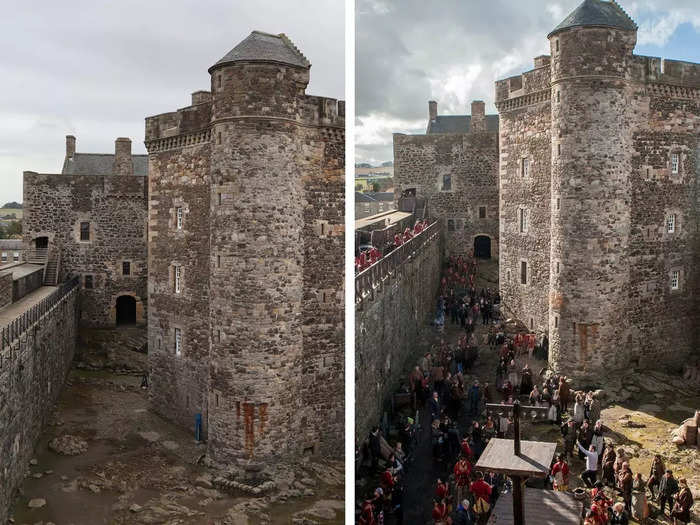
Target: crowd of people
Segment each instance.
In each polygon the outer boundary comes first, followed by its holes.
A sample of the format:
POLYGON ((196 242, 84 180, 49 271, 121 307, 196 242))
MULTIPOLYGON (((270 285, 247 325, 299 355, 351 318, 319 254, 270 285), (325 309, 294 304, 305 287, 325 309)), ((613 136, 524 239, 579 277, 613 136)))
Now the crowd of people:
MULTIPOLYGON (((410 240, 425 230, 428 226, 427 219, 416 221, 414 228, 406 227, 403 233, 398 232, 394 235, 393 242, 388 243, 385 247, 385 254, 387 254, 410 240)), ((383 256, 381 251, 377 247, 372 246, 363 250, 358 247, 356 252, 355 261, 355 269, 356 273, 363 271, 379 261, 383 256)))
MULTIPOLYGON (((430 437, 435 471, 446 473, 434 480, 431 515, 435 525, 472 525, 485 523, 500 495, 512 489, 511 479, 500 474, 479 471, 475 467, 489 440, 495 437, 514 438, 514 421, 507 411, 495 418, 485 412, 486 403, 513 404, 517 398, 525 405, 547 408, 545 424, 557 425, 561 435, 561 451, 552 463, 546 487, 558 491, 582 490, 587 500, 582 518, 585 525, 627 524, 631 517, 644 524, 653 509, 650 500, 658 502, 659 512, 668 514, 675 524, 688 523, 694 498, 685 479, 676 480, 659 455, 655 458, 647 480, 640 472, 634 473, 624 449, 614 447, 600 418, 602 406, 595 392, 574 392, 567 377, 543 368, 536 372, 529 367, 547 356, 549 343, 545 334, 539 336, 525 330, 509 333, 496 314, 500 299, 497 293, 475 287, 476 261, 472 258, 450 257, 443 272, 435 322, 440 334, 446 318, 462 332, 453 347, 442 337, 418 361, 408 376, 407 389, 418 417, 423 413, 430 424, 424 435, 430 437), (478 356, 487 351, 498 357, 495 382, 491 383, 465 378, 478 356), (486 326, 480 342, 474 329, 479 321, 486 326), (582 470, 579 483, 572 483, 572 470, 582 470)), ((361 504, 359 524, 403 523, 405 482, 417 452, 418 421, 412 416, 403 421, 395 447, 383 444, 378 427, 369 436, 369 452, 372 458, 372 472, 380 474, 379 485, 361 504)))

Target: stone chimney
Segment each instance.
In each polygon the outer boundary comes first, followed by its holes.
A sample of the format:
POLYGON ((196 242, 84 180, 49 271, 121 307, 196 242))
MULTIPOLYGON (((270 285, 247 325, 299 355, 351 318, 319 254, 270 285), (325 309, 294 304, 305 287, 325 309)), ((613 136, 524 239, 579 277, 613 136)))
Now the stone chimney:
POLYGON ((486 132, 485 109, 485 103, 480 100, 476 100, 471 103, 471 115, 470 132, 486 132))
POLYGON ((200 91, 193 92, 191 96, 192 98, 192 105, 195 105, 210 101, 211 101, 212 97, 211 92, 203 90, 198 90, 200 91))
POLYGON ((115 142, 115 150, 114 167, 113 171, 114 175, 129 176, 134 174, 133 164, 131 152, 131 140, 128 138, 121 137, 123 138, 117 138, 115 142))
POLYGON ((66 157, 71 159, 74 155, 76 151, 76 140, 75 136, 71 135, 67 135, 66 138, 66 157))
POLYGON ((436 120, 437 116, 437 102, 435 101, 430 101, 428 102, 429 110, 429 120, 431 121, 436 120))

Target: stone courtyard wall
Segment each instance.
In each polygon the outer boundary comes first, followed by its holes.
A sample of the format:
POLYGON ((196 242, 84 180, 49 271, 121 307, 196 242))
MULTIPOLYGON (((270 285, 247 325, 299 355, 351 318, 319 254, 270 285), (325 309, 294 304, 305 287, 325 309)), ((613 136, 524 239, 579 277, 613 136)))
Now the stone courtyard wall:
POLYGON ((417 359, 416 343, 424 332, 432 329, 428 323, 435 313, 442 259, 442 242, 439 236, 436 240, 427 244, 410 260, 401 265, 395 277, 390 277, 374 293, 374 298, 366 297, 356 305, 355 332, 355 436, 361 440, 366 438, 372 426, 379 423, 386 402, 401 383, 407 379, 409 369, 417 359))
POLYGON ((13 299, 13 282, 12 271, 8 272, 10 273, 0 274, 0 308, 1 308, 11 303, 13 299))
POLYGON ((34 446, 51 413, 62 387, 75 351, 79 318, 78 287, 59 289, 54 294, 67 294, 40 317, 36 316, 17 337, 7 335, 7 330, 2 332, 4 336, 0 348, 0 459, 0 523, 7 523, 9 505, 13 499, 14 492, 23 480, 30 461, 34 454, 34 446))

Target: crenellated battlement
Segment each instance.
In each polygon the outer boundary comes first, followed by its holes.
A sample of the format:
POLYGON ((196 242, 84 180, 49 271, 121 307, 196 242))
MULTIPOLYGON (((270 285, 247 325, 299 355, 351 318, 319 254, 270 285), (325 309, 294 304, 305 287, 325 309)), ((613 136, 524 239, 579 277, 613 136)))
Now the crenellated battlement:
MULTIPOLYGON (((691 62, 665 59, 658 57, 654 57, 638 55, 634 55, 632 63, 630 67, 630 78, 646 84, 659 84, 694 90, 700 89, 700 64, 691 62)), ((679 94, 685 91, 678 91, 679 94)))
POLYGON ((522 97, 550 89, 551 73, 550 65, 552 59, 546 55, 535 57, 535 68, 520 75, 516 75, 508 78, 496 81, 496 97, 495 101, 497 106, 502 102, 508 100, 518 99, 522 97))

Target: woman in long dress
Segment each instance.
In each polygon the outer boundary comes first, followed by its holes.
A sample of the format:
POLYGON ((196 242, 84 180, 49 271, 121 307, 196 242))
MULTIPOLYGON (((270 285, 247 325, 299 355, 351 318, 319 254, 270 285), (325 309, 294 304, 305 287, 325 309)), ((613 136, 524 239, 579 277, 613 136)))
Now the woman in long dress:
POLYGON ((632 506, 632 515, 641 525, 645 524, 649 514, 649 510, 646 495, 646 485, 642 477, 641 473, 637 473, 633 482, 632 499, 631 508, 632 506))

